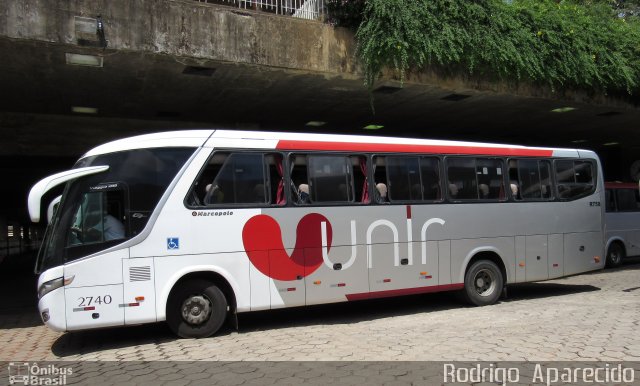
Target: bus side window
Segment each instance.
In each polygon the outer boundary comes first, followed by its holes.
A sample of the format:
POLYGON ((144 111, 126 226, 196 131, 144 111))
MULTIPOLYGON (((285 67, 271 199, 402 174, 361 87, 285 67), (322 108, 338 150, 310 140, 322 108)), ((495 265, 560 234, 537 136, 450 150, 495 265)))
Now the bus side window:
POLYGON ((448 190, 449 198, 455 200, 468 200, 479 199, 477 181, 475 159, 467 157, 449 157, 446 161, 448 190))
POLYGON ((373 158, 374 193, 374 202, 381 204, 389 204, 388 193, 388 189, 389 183, 387 177, 386 157, 377 156, 373 158))
POLYGON ((594 178, 593 165, 590 161, 566 160, 560 160, 555 162, 556 176, 558 194, 559 198, 566 199, 576 199, 584 196, 593 191, 594 186, 594 178))
POLYGON ((491 200, 502 200, 506 197, 505 194, 503 173, 504 167, 502 159, 484 158, 476 158, 476 174, 478 182, 478 196, 480 199, 491 200))
POLYGON ((312 203, 322 202, 345 203, 354 201, 354 193, 352 177, 352 167, 351 162, 348 157, 332 155, 308 155, 309 196, 312 203))
POLYGON ((308 184, 309 182, 307 174, 307 159, 306 155, 292 155, 289 160, 290 170, 289 169, 290 180, 290 184, 289 188, 292 198, 293 203, 297 205, 305 205, 310 204, 308 184))
POLYGON ((206 206, 215 206, 239 204, 247 204, 264 205, 271 202, 271 193, 268 187, 265 158, 262 153, 215 153, 210 159, 205 169, 192 189, 188 202, 193 205, 206 206))
POLYGON ((632 211, 639 211, 638 193, 638 189, 615 189, 617 201, 617 205, 618 211, 623 211, 627 212, 632 211))
POLYGON ((419 157, 399 156, 386 156, 387 166, 388 193, 390 201, 415 201, 422 200, 422 184, 420 172, 419 157))
POLYGON ((440 160, 435 157, 422 157, 420 160, 420 166, 422 183, 423 199, 429 201, 438 201, 442 199, 440 175, 440 160))

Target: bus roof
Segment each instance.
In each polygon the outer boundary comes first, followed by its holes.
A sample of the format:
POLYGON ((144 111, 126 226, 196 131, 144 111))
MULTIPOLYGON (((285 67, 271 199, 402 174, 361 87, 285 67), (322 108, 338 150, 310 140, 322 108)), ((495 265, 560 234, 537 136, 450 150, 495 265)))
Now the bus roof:
POLYGON ((164 147, 198 147, 202 146, 214 148, 242 148, 307 151, 306 150, 359 152, 461 154, 504 156, 569 157, 577 157, 596 158, 595 153, 587 150, 566 149, 473 142, 370 136, 300 133, 217 130, 189 130, 162 132, 131 137, 110 142, 99 146, 86 153, 83 157, 107 153, 141 148, 164 147))

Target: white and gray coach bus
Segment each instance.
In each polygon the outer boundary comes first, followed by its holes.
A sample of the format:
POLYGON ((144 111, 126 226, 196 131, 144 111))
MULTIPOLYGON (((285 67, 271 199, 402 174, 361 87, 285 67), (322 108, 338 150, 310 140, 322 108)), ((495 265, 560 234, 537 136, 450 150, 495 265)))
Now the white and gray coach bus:
POLYGON ((451 290, 459 290, 473 305, 495 304, 507 284, 551 279, 603 268, 604 188, 599 160, 592 151, 414 139, 310 134, 199 130, 144 135, 107 143, 86 153, 72 169, 43 179, 32 188, 28 200, 31 219, 37 222, 43 213, 42 196, 55 185, 66 184, 60 205, 49 225, 37 260, 39 308, 43 321, 53 330, 66 331, 164 321, 180 337, 205 337, 214 334, 227 318, 241 312, 451 290))

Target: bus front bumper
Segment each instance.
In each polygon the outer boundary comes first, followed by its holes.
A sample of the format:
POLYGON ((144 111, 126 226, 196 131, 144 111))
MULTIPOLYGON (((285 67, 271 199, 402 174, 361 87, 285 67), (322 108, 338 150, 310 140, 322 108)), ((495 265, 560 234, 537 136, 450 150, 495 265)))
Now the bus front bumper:
POLYGON ((45 325, 55 331, 63 332, 66 331, 65 300, 64 287, 58 288, 46 294, 39 300, 38 305, 39 313, 45 325))

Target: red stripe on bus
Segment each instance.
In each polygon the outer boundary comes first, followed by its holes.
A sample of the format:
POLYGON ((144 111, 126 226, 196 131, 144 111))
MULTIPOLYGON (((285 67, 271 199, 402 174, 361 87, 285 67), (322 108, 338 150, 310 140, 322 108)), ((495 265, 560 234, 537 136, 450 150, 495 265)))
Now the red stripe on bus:
POLYGON ((409 205, 406 206, 407 219, 411 219, 411 206, 409 205))
POLYGON ((463 282, 458 284, 454 284, 422 287, 403 289, 380 291, 366 293, 348 294, 344 296, 350 301, 379 298, 392 297, 406 295, 418 294, 456 290, 464 288, 463 282))
POLYGON ((443 145, 419 145, 371 143, 336 142, 318 141, 279 140, 276 149, 283 150, 312 150, 335 151, 362 152, 390 152, 413 153, 457 154, 499 155, 500 156, 528 156, 547 157, 552 156, 554 150, 541 149, 519 148, 479 146, 443 145))

